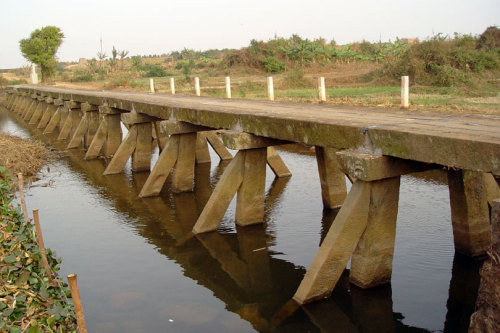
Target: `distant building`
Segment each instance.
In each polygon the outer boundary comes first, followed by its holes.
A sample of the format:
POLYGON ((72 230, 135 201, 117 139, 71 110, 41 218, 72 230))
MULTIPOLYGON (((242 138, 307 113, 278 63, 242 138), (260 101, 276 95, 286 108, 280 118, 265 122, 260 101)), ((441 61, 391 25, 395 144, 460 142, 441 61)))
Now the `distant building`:
POLYGON ((411 44, 417 44, 419 43, 419 39, 417 38, 405 38, 401 39, 404 43, 411 44))
POLYGON ((88 60, 85 58, 80 58, 78 63, 78 67, 87 67, 88 65, 88 60))

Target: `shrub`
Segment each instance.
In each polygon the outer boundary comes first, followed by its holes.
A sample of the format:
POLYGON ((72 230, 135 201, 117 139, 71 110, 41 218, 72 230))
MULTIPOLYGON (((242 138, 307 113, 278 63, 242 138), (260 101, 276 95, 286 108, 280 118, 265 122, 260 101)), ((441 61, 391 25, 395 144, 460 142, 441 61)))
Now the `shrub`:
POLYGON ((284 70, 285 68, 285 64, 279 60, 273 57, 267 57, 263 59, 262 58, 261 62, 265 70, 270 73, 278 73, 284 70))
POLYGON ((83 72, 80 71, 76 72, 75 80, 78 82, 89 82, 94 80, 94 79, 93 75, 89 72, 83 72))
POLYGON ((304 76, 303 70, 299 68, 295 69, 295 70, 287 72, 284 77, 283 82, 284 87, 289 88, 302 88, 309 87, 311 84, 304 76))
POLYGON ((168 75, 165 69, 165 68, 158 64, 145 64, 141 66, 141 70, 144 71, 143 75, 141 76, 146 77, 163 77, 168 75))

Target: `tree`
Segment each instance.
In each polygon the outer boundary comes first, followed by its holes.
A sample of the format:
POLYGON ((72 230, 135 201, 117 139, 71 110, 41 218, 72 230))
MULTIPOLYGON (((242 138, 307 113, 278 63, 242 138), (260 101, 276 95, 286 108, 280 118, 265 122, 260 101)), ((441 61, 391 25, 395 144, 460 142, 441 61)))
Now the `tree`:
POLYGON ((120 57, 120 65, 122 71, 123 69, 123 64, 124 58, 128 55, 129 51, 123 50, 119 53, 120 57))
POLYGON ((111 71, 113 72, 117 69, 115 68, 117 63, 118 49, 117 51, 113 45, 112 53, 111 53, 112 55, 110 59, 109 64, 111 68, 111 71))
POLYGON ((42 82, 46 82, 50 80, 55 71, 56 65, 56 54, 58 49, 62 42, 64 35, 58 26, 46 26, 31 33, 30 37, 19 41, 21 51, 24 57, 31 62, 40 66, 42 77, 42 82))

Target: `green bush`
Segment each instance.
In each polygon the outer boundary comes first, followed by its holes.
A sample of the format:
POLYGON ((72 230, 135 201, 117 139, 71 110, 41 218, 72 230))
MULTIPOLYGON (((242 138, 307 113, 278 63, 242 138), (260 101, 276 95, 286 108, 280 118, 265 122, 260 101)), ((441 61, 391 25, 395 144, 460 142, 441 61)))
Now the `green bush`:
POLYGON ((12 85, 27 84, 29 82, 25 79, 16 79, 11 81, 10 80, 9 84, 12 85))
POLYGON ((93 75, 89 72, 76 72, 75 80, 78 82, 89 82, 94 80, 94 79, 93 75))
POLYGON ((165 68, 158 64, 145 64, 141 66, 141 70, 145 73, 142 74, 143 77, 164 77, 168 75, 165 69, 165 68))
POLYGON ((278 73, 284 70, 285 68, 285 64, 279 60, 273 57, 266 57, 261 60, 261 62, 265 70, 270 73, 278 73))

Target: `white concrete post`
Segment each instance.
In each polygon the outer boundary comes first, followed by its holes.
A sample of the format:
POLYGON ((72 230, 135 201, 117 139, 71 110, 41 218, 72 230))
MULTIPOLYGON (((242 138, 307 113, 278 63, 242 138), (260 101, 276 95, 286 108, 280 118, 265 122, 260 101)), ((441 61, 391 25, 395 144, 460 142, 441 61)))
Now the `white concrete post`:
POLYGON ((195 91, 197 96, 200 96, 201 94, 200 88, 200 84, 199 77, 195 77, 195 91))
POLYGON ((150 85, 150 92, 153 93, 155 92, 154 83, 153 77, 152 79, 151 77, 149 81, 150 85))
POLYGON ((226 98, 231 98, 231 90, 230 77, 228 76, 226 77, 225 78, 226 95, 226 98))
POLYGON ((407 109, 409 108, 409 76, 402 76, 401 79, 401 107, 407 109))
POLYGON ((175 82, 173 76, 171 79, 170 77, 170 81, 171 93, 174 94, 175 94, 175 82))
POLYGON ((325 83, 325 79, 324 77, 320 77, 319 80, 319 95, 320 101, 326 101, 326 94, 325 83))
POLYGON ((272 101, 274 101, 274 94, 273 81, 273 77, 267 77, 268 95, 268 99, 272 101))
POLYGON ((36 72, 36 65, 34 64, 32 64, 30 78, 30 83, 33 84, 38 84, 38 76, 36 72))

